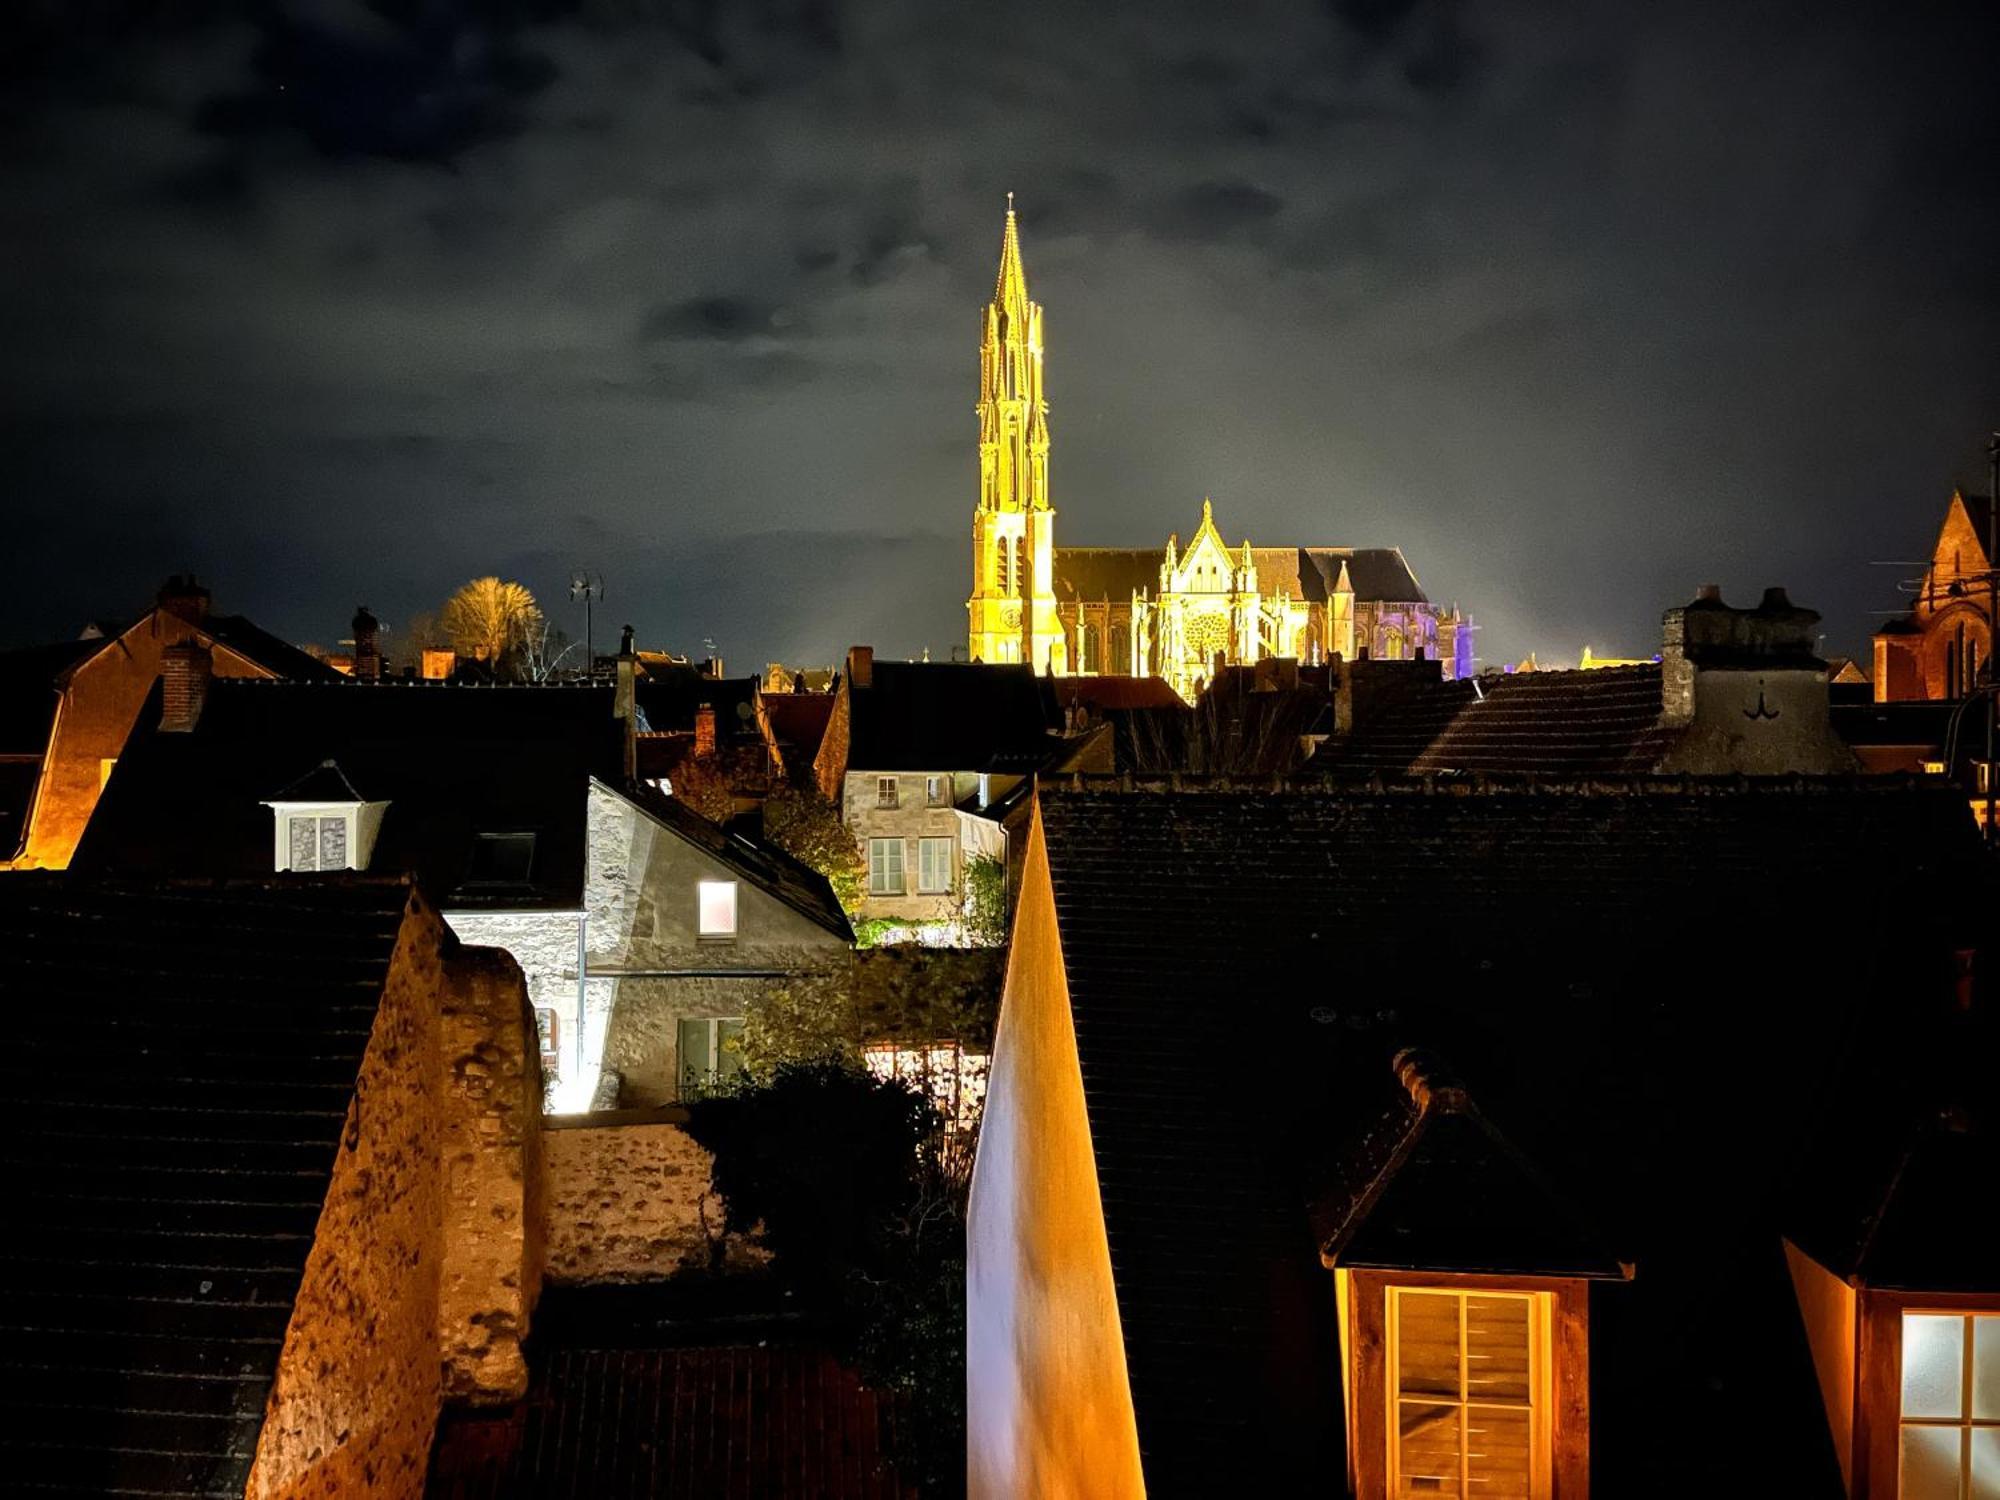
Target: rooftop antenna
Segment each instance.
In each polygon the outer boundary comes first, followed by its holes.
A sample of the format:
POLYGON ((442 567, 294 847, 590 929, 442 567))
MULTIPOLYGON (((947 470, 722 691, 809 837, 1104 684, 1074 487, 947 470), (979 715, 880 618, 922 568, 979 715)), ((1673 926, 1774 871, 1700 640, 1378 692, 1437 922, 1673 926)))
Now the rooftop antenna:
POLYGON ((586 676, 594 675, 595 663, 592 636, 594 602, 604 599, 604 585, 601 575, 580 569, 572 573, 568 594, 572 601, 582 600, 585 611, 586 676))

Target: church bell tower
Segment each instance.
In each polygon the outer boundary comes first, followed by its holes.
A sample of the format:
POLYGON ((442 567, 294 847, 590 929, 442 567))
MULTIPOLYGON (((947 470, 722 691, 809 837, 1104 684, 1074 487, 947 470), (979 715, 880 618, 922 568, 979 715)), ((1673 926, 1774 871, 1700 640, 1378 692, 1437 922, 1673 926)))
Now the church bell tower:
POLYGON ((1041 307, 1028 298, 1011 192, 994 298, 983 313, 978 415, 980 492, 973 524, 973 591, 968 601, 970 657, 986 663, 1025 662, 1044 674, 1067 670, 1067 653, 1053 591, 1053 510, 1049 503, 1047 406, 1043 392, 1043 319, 1041 307))

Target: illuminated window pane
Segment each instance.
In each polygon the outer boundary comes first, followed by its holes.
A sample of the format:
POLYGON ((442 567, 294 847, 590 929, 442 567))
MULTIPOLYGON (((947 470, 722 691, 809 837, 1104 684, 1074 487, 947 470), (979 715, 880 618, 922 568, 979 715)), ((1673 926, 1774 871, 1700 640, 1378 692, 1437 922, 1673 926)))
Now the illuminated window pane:
POLYGON ((1538 1451, 1534 1425, 1547 1363, 1536 1356, 1537 1310, 1545 1298, 1396 1288, 1391 1292, 1396 1440, 1394 1495, 1488 1497, 1494 1500, 1529 1500, 1546 1492, 1545 1459, 1538 1451))
POLYGON ((2000 1420, 2000 1316, 1979 1316, 1971 1319, 1974 1332, 1973 1405, 1972 1417, 1976 1420, 2000 1420))
POLYGON ((904 840, 900 838, 874 838, 869 840, 869 888, 872 895, 899 895, 905 893, 904 840))
POLYGON ((1899 1494, 1900 1500, 1961 1500, 1961 1429, 1957 1427, 1905 1426, 1902 1430, 1902 1443, 1899 1494))
POLYGON ((318 869, 316 820, 306 817, 293 817, 288 820, 288 870, 307 871, 318 869))
POLYGON ((2000 1500, 2000 1429, 1988 1427, 1975 1427, 1970 1434, 1971 1452, 1971 1500, 2000 1500))
POLYGON ((1902 1394, 1901 1410, 1904 1418, 1956 1419, 1962 1414, 1965 1318, 1956 1315, 1905 1314, 1903 1327, 1902 1394))
POLYGON ((953 839, 946 837, 919 839, 919 892, 932 894, 947 893, 952 889, 953 839))
POLYGON ((1462 1496, 1460 1478, 1460 1410, 1457 1406, 1404 1401, 1398 1407, 1399 1480, 1398 1497, 1462 1496))
POLYGON ((1456 1295, 1401 1292, 1395 1297, 1398 1308, 1398 1390, 1403 1394, 1435 1395, 1455 1402, 1460 1396, 1459 1330, 1460 1300, 1456 1295))
POLYGON ((1530 1304, 1522 1297, 1467 1297, 1466 1302, 1466 1393, 1468 1401, 1499 1400, 1526 1404, 1530 1394, 1530 1304))
POLYGON ((701 937, 733 937, 737 928, 737 883, 733 881, 698 881, 698 930, 701 937))
POLYGON ((1465 1412, 1468 1496, 1499 1500, 1530 1500, 1532 1472, 1531 1429, 1532 1412, 1526 1406, 1508 1407, 1469 1405, 1465 1412))

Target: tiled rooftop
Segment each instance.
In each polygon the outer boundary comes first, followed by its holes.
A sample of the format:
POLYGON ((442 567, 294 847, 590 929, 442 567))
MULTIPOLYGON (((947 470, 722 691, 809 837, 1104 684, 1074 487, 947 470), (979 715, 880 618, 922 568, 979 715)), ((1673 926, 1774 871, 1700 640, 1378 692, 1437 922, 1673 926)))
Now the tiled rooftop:
POLYGON ((0 1249, 0 1366, 7 1380, 0 1460, 12 1493, 240 1496, 408 892, 402 883, 336 879, 275 885, 101 884, 67 876, 17 874, 0 881, 0 995, 10 1015, 11 1039, 1 1072, 11 1111, 0 1154, 13 1189, 10 1231, 0 1249))

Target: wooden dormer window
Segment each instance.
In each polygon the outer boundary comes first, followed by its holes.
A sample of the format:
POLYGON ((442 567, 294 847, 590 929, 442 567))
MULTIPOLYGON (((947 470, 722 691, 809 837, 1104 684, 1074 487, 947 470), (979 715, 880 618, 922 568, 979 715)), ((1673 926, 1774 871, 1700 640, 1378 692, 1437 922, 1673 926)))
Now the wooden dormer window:
POLYGON ((1548 1494, 1548 1329, 1554 1297, 1544 1292, 1475 1291, 1391 1286, 1387 1290, 1387 1378, 1390 1386, 1389 1489, 1396 1496, 1542 1496, 1548 1494))
POLYGON ((1351 1479, 1358 1500, 1482 1500, 1582 1500, 1588 1493, 1588 1405, 1587 1282, 1579 1279, 1432 1274, 1358 1270, 1336 1271, 1349 1419, 1351 1479))
POLYGON ((2000 1493, 2000 1316, 1930 1311, 1904 1311, 1901 1330, 1899 1496, 1903 1500, 1977 1500, 2000 1493))

